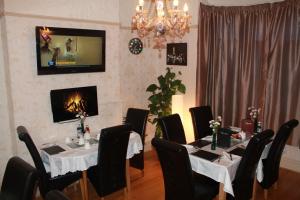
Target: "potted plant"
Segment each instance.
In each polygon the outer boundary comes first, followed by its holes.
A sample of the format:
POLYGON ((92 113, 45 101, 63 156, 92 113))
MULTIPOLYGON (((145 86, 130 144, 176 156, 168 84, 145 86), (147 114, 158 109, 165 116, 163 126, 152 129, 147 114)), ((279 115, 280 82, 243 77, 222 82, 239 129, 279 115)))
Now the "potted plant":
MULTIPOLYGON (((177 74, 171 71, 172 70, 168 67, 167 66, 166 71, 167 71, 165 75, 161 75, 157 78, 158 82, 158 86, 157 84, 152 84, 147 87, 146 91, 151 93, 151 96, 147 99, 151 102, 148 106, 150 110, 150 115, 153 115, 152 116, 148 121, 156 126, 156 130, 155 135, 157 137, 161 137, 161 130, 157 123, 158 119, 158 118, 169 115, 171 114, 172 110, 171 111, 172 95, 179 93, 185 94, 186 88, 184 84, 183 84, 181 80, 177 79, 177 74)), ((181 72, 179 70, 178 75, 181 75, 181 72)))

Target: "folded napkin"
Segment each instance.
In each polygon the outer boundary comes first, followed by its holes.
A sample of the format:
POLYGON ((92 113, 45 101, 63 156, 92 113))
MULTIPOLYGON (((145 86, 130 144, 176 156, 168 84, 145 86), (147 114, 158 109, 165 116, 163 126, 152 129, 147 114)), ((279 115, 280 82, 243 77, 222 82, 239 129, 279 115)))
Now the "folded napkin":
POLYGON ((183 145, 187 150, 189 154, 195 151, 197 149, 195 148, 194 147, 194 146, 186 144, 184 145, 183 145))
POLYGON ((89 142, 91 145, 99 143, 98 142, 98 140, 94 138, 90 138, 89 141, 89 142))
POLYGON ((232 161, 233 159, 232 154, 226 153, 228 152, 223 151, 222 154, 225 160, 226 159, 232 161))
POLYGON ((82 145, 80 145, 77 143, 70 143, 66 145, 70 146, 69 147, 73 149, 76 148, 82 147, 82 145))
POLYGON ((212 139, 212 136, 210 135, 208 136, 207 136, 201 139, 201 140, 210 141, 211 143, 212 139))
POLYGON ((246 139, 246 133, 243 131, 242 131, 239 133, 243 141, 244 140, 246 139))
POLYGON ((218 161, 218 163, 222 164, 223 165, 230 165, 234 162, 235 162, 236 159, 240 158, 239 156, 227 153, 228 152, 223 151, 222 154, 222 155, 218 161))

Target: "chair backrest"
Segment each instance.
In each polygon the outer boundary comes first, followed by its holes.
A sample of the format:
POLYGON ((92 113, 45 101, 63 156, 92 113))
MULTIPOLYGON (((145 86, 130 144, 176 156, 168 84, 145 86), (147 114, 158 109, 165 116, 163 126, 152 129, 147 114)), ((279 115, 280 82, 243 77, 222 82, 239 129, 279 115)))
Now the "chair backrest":
POLYGON ((33 199, 33 194, 36 183, 38 179, 38 173, 36 169, 26 162, 20 158, 18 157, 12 157, 8 161, 3 179, 1 190, 1 197, 5 197, 2 199, 19 200, 28 200, 33 199))
POLYGON ((195 199, 194 198, 193 178, 191 166, 187 151, 185 147, 177 143, 169 141, 163 139, 155 138, 152 140, 152 144, 155 148, 159 158, 163 174, 165 191, 165 199, 169 200, 195 199))
POLYGON ((199 107, 194 107, 189 109, 189 110, 191 114, 193 124, 195 140, 201 139, 202 138, 208 135, 212 135, 212 129, 208 126, 210 126, 209 121, 211 121, 213 118, 212 111, 210 106, 201 106, 199 107))
POLYGON ((181 119, 179 115, 180 114, 173 114, 171 115, 159 118, 158 121, 160 127, 162 131, 164 139, 182 144, 186 144, 186 141, 185 134, 181 119))
POLYGON ((49 191, 46 195, 45 200, 68 200, 70 199, 61 192, 62 191, 56 190, 53 190, 49 191))
POLYGON ((27 130, 24 126, 19 126, 18 128, 17 126, 17 131, 19 139, 25 143, 27 148, 28 149, 36 167, 39 173, 40 179, 39 189, 40 189, 42 194, 45 194, 48 187, 48 177, 46 171, 39 153, 32 139, 27 130))
POLYGON ((142 142, 144 146, 145 137, 145 133, 147 121, 149 110, 140 109, 136 108, 128 108, 126 117, 125 122, 126 124, 130 124, 132 126, 132 130, 140 134, 142 141, 142 142))
POLYGON ((264 176, 263 180, 261 184, 264 188, 268 188, 274 184, 278 179, 279 173, 279 168, 283 150, 286 143, 293 130, 298 124, 298 120, 293 119, 283 124, 279 129, 274 139, 269 151, 267 158, 263 160, 264 170, 264 176))
POLYGON ((101 130, 99 146, 98 151, 98 165, 97 165, 100 175, 98 180, 101 186, 99 192, 100 196, 104 196, 116 191, 122 188, 126 187, 126 158, 129 138, 130 132, 132 129, 130 125, 126 124, 107 128, 101 130))
POLYGON ((233 187, 235 196, 235 199, 240 200, 244 200, 251 199, 252 195, 254 179, 257 165, 265 146, 271 139, 271 138, 274 134, 273 130, 268 129, 252 137, 248 144, 246 148, 243 156, 238 167, 233 183, 233 187))

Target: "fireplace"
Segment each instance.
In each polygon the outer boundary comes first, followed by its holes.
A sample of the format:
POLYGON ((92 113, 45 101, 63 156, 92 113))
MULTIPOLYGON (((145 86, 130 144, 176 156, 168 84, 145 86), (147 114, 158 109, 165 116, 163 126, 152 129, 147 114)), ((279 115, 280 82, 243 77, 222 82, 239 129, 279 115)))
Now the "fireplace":
POLYGON ((59 122, 66 121, 76 119, 76 115, 81 111, 86 112, 88 116, 98 115, 97 91, 97 86, 91 86, 87 87, 71 88, 55 90, 51 90, 50 94, 52 111, 53 115, 53 122, 59 122))

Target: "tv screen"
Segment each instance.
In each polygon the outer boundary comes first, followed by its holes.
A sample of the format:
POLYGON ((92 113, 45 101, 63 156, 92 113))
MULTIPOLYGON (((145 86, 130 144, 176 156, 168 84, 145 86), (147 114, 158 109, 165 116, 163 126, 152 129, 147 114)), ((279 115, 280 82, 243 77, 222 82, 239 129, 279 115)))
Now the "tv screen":
POLYGON ((53 116, 53 122, 59 122, 66 121, 76 119, 76 115, 80 112, 86 112, 87 115, 90 116, 98 115, 97 89, 97 86, 88 86, 90 87, 69 88, 65 89, 51 90, 50 92, 51 104, 53 116))
POLYGON ((68 28, 44 27, 38 26, 36 28, 36 40, 37 62, 38 75, 65 73, 97 72, 101 72, 105 71, 105 31, 101 30, 74 29, 68 28))

